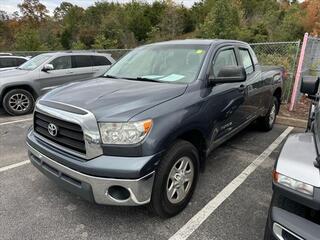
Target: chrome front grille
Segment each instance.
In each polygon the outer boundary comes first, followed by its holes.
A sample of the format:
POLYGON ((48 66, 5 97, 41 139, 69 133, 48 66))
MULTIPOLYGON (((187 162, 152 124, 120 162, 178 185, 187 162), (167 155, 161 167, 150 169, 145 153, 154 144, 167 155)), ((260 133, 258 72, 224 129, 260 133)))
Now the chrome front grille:
POLYGON ((39 113, 40 112, 34 112, 34 130, 39 134, 44 137, 49 139, 54 142, 63 146, 79 152, 86 155, 86 151, 84 138, 82 128, 77 124, 72 123, 39 113), (49 133, 48 128, 49 124, 54 124, 57 128, 57 135, 53 136, 49 133))
POLYGON ((34 128, 35 136, 41 140, 54 147, 74 155, 88 160, 101 155, 103 153, 101 145, 100 134, 97 121, 93 113, 81 108, 60 102, 39 100, 36 105, 34 113, 34 128), (53 124, 57 130, 57 134, 50 133, 49 125, 53 124))

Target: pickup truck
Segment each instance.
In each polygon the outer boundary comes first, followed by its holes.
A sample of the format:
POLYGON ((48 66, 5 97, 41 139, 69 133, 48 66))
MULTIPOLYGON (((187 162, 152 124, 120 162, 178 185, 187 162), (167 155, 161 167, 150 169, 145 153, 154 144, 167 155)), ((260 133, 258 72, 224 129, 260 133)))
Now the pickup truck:
POLYGON ((320 106, 319 102, 320 96, 318 92, 320 79, 319 77, 305 76, 302 81, 301 86, 301 92, 308 95, 312 103, 310 108, 308 125, 306 132, 302 133, 291 134, 286 141, 276 162, 273 172, 273 194, 266 226, 264 240, 275 240, 280 239, 289 240, 316 240, 320 239, 320 106))
POLYGON ((40 171, 68 190, 98 204, 133 206, 147 204, 158 216, 171 217, 184 209, 190 200, 195 189, 199 173, 204 167, 208 155, 212 150, 256 120, 263 130, 272 130, 281 100, 283 71, 282 67, 269 67, 265 70, 258 62, 255 54, 247 43, 230 40, 196 40, 180 40, 156 43, 139 47, 127 54, 112 66, 104 76, 89 81, 69 84, 52 90, 37 101, 34 113, 34 124, 27 135, 27 144, 31 161, 40 171))

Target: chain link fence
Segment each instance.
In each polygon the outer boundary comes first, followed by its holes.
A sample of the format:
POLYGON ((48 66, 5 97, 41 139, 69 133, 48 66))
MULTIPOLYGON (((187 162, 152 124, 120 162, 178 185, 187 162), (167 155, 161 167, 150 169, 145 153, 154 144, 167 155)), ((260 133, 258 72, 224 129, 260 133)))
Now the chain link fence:
MULTIPOLYGON (((284 66, 288 74, 287 78, 284 82, 283 101, 287 103, 290 98, 296 69, 296 62, 297 58, 300 48, 300 41, 295 42, 276 42, 254 43, 250 44, 256 54, 259 61, 262 65, 271 65, 284 66)), ((129 52, 132 49, 102 49, 98 50, 82 50, 85 51, 91 51, 102 53, 107 53, 111 54, 114 59, 117 60, 125 54, 129 52)), ((23 56, 30 56, 32 57, 42 53, 49 53, 42 51, 16 51, 10 53, 23 56)), ((320 64, 320 44, 319 47, 319 52, 318 59, 320 64)))
POLYGON ((256 43, 250 44, 256 54, 260 64, 265 65, 269 65, 284 66, 288 74, 287 78, 284 80, 283 95, 283 100, 286 104, 289 101, 291 94, 296 71, 297 58, 300 50, 300 41, 294 42, 274 42, 256 43))
POLYGON ((320 38, 312 37, 308 37, 306 48, 303 61, 302 70, 301 69, 302 76, 320 76, 320 38))

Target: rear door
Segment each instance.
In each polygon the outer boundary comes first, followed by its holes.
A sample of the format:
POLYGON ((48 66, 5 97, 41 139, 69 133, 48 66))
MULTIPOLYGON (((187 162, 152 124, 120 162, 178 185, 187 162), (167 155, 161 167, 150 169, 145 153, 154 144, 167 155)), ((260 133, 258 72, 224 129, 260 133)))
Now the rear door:
POLYGON ((246 82, 244 83, 246 98, 243 107, 243 111, 245 115, 246 120, 253 118, 260 115, 262 104, 262 97, 263 99, 262 93, 263 83, 261 80, 261 71, 257 67, 255 63, 250 49, 244 46, 239 46, 238 50, 239 54, 240 61, 242 65, 245 69, 247 76, 246 82))
POLYGON ((41 91, 41 95, 56 87, 63 84, 70 82, 74 80, 72 75, 69 75, 68 72, 72 71, 72 63, 71 56, 59 56, 54 59, 48 63, 53 65, 54 69, 49 71, 40 71, 40 76, 39 83, 41 91))
POLYGON ((82 81, 94 78, 93 65, 93 61, 91 56, 89 55, 73 55, 72 58, 72 62, 73 68, 69 71, 67 73, 73 80, 74 81, 82 81))
POLYGON ((94 77, 96 77, 100 76, 106 72, 110 67, 112 63, 111 63, 107 57, 101 56, 92 56, 93 64, 93 71, 94 77))

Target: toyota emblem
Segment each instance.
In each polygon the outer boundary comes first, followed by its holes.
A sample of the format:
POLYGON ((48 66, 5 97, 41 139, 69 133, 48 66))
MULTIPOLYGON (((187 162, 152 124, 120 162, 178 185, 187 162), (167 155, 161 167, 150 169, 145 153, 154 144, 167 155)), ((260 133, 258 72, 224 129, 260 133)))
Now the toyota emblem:
POLYGON ((57 136, 58 132, 58 128, 55 124, 51 123, 49 123, 48 126, 48 131, 50 135, 54 137, 57 136))

